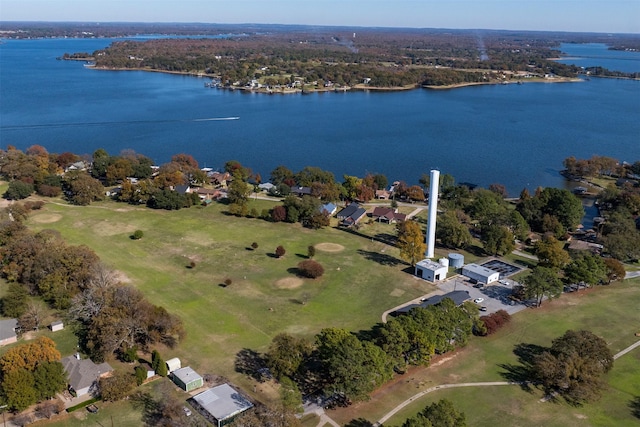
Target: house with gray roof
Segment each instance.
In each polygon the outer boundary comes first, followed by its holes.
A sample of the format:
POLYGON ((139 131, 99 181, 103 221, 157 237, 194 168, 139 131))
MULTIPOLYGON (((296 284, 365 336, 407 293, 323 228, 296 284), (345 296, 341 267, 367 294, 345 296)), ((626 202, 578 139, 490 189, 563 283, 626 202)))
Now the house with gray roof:
POLYGON ((216 426, 220 427, 229 424, 232 420, 243 412, 254 406, 248 399, 238 392, 228 384, 223 384, 218 386, 211 388, 193 397, 194 404, 206 418, 216 426))
POLYGON ((7 319, 0 321, 0 346, 2 346, 17 342, 17 337, 18 323, 17 319, 7 319))
POLYGON ((68 377, 69 390, 75 392, 77 397, 95 393, 97 388, 98 379, 107 375, 113 371, 113 368, 106 362, 98 365, 89 359, 81 359, 79 354, 77 353, 62 359, 61 362, 68 377))

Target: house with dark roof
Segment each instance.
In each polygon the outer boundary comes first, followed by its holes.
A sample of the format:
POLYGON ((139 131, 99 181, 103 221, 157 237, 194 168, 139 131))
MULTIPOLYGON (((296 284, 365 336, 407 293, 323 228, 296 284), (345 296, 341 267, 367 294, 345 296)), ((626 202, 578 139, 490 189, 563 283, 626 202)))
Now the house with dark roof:
POLYGON ((388 207, 376 206, 371 214, 372 218, 380 222, 385 222, 391 224, 391 223, 402 222, 406 220, 407 214, 399 213, 397 207, 396 209, 388 207))
POLYGON ((311 188, 309 187, 298 186, 294 186, 292 187, 291 188, 291 194, 297 195, 297 196, 301 197, 305 195, 311 195, 311 188))
POLYGON ((94 394, 97 390, 97 385, 99 378, 109 375, 114 369, 106 362, 98 365, 89 359, 81 359, 79 353, 62 359, 61 362, 68 377, 68 382, 70 391, 75 392, 77 397, 83 396, 89 394, 94 394))
POLYGON ((183 194, 190 193, 191 191, 191 189, 189 185, 176 185, 175 187, 175 191, 179 194, 183 194))
POLYGON ((18 323, 17 319, 7 319, 0 321, 0 346, 2 346, 17 342, 17 337, 18 323))
POLYGON ((337 217, 340 221, 340 226, 350 227, 356 224, 366 215, 366 210, 354 202, 343 209, 339 213, 338 211, 337 217))

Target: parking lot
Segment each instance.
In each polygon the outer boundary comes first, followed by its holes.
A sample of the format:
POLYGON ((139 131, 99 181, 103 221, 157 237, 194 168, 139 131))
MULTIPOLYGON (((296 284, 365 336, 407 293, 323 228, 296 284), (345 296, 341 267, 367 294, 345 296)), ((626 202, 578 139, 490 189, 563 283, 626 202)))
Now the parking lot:
POLYGON ((511 315, 525 308, 524 304, 513 301, 509 298, 512 292, 512 288, 516 282, 508 279, 501 279, 500 282, 496 282, 482 287, 476 287, 465 277, 461 275, 456 275, 438 284, 438 288, 446 293, 447 292, 464 290, 468 292, 472 301, 478 298, 483 298, 482 302, 477 305, 487 307, 487 311, 482 314, 489 314, 502 309, 506 311, 511 315))

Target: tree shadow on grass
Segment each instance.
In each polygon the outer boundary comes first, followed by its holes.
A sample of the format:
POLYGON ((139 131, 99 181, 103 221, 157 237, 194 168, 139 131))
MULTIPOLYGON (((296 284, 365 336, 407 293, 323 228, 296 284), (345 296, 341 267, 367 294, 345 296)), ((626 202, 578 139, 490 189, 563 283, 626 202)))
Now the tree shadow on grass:
POLYGON ((235 371, 247 375, 256 380, 262 382, 264 381, 264 370, 266 366, 266 362, 263 356, 259 353, 251 349, 245 348, 236 354, 235 365, 235 371))
POLYGON ((628 405, 631 410, 633 416, 639 419, 640 419, 640 396, 636 396, 635 398, 630 401, 628 405))
POLYGON ((519 364, 500 364, 499 367, 505 370, 499 374, 508 381, 519 383, 522 389, 529 392, 533 392, 533 382, 535 378, 534 363, 537 356, 548 350, 547 348, 536 344, 520 343, 515 346, 513 352, 517 356, 519 364))
POLYGON ((404 262, 392 256, 382 253, 375 252, 359 249, 357 252, 368 260, 373 261, 385 266, 395 266, 404 262))
POLYGON ((354 419, 349 422, 344 426, 346 427, 373 427, 374 424, 373 424, 369 421, 362 418, 357 418, 359 419, 354 419))
POLYGON ((158 401, 154 400, 150 393, 146 392, 137 391, 130 396, 130 400, 134 408, 142 410, 142 421, 146 424, 144 425, 153 426, 158 425, 163 418, 160 405, 158 401))

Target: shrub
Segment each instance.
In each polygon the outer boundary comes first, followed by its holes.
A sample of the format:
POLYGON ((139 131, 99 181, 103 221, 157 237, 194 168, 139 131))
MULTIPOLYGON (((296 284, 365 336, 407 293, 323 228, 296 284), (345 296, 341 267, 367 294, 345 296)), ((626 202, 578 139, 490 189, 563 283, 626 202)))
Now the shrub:
POLYGON ((307 254, 309 258, 313 258, 315 255, 316 251, 314 246, 313 245, 309 245, 311 246, 308 246, 307 254))
POLYGON ((38 186, 37 191, 38 194, 45 197, 57 197, 61 194, 62 190, 60 187, 43 184, 42 184, 38 186))
POLYGON ((232 279, 228 278, 226 278, 223 283, 224 283, 225 287, 230 286, 232 283, 232 279))
POLYGON ((147 372, 145 368, 141 366, 137 366, 135 369, 135 373, 136 383, 138 386, 142 384, 147 378, 147 372))
POLYGON ((190 261, 189 266, 189 268, 193 269, 194 267, 195 269, 196 263, 195 261, 194 261, 190 261))
POLYGON ((477 334, 483 336, 490 335, 494 333, 510 321, 511 316, 504 310, 500 310, 496 312, 489 315, 480 317, 480 321, 484 324, 484 330, 478 327, 477 334))
POLYGON ((280 222, 284 221, 287 217, 287 210, 284 206, 280 205, 274 207, 271 212, 271 217, 272 221, 276 222, 280 222))
POLYGON ((321 264, 313 260, 306 260, 298 263, 298 271, 300 275, 310 278, 314 279, 323 275, 324 269, 321 264))
POLYGON ((279 258, 285 255, 286 251, 283 246, 278 246, 275 251, 275 255, 279 258))
POLYGON ((259 245, 258 244, 257 242, 253 242, 251 245, 251 248, 255 250, 256 249, 257 249, 259 245))
POLYGON ((137 230, 133 233, 132 237, 134 240, 138 240, 142 238, 144 234, 142 230, 137 230))
POLYGON ((137 359, 137 346, 132 346, 134 347, 127 348, 123 348, 122 353, 122 359, 124 362, 131 363, 136 361, 137 359))

